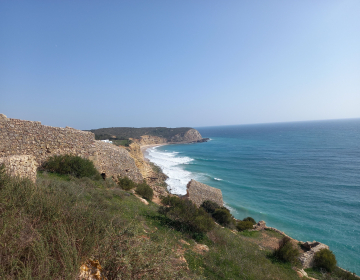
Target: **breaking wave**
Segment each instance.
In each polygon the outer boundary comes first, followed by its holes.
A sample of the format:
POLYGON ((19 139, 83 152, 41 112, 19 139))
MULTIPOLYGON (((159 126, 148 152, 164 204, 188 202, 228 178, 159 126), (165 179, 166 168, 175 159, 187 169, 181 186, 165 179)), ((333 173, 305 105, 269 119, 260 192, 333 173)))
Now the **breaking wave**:
POLYGON ((184 156, 180 156, 178 152, 159 151, 157 147, 153 147, 146 150, 145 158, 146 157, 152 162, 159 166, 162 170, 169 178, 165 181, 168 185, 168 189, 170 193, 175 194, 182 195, 186 194, 186 186, 188 182, 192 179, 196 179, 196 175, 184 169, 184 165, 188 164, 194 160, 192 158, 184 156))

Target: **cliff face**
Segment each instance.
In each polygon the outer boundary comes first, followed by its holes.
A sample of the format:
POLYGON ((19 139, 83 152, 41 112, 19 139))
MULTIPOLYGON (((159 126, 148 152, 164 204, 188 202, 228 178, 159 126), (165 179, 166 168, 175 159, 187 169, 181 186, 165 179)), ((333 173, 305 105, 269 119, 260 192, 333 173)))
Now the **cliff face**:
POLYGON ((200 133, 195 129, 188 129, 187 131, 180 133, 177 134, 169 138, 162 137, 149 135, 145 135, 141 136, 138 138, 129 138, 134 142, 135 142, 141 146, 148 145, 160 144, 171 143, 184 143, 201 142, 205 140, 205 141, 208 139, 203 139, 200 133))
POLYGON ((203 139, 200 133, 195 129, 190 129, 184 133, 177 134, 174 136, 170 138, 170 142, 195 142, 200 141, 203 139))
POLYGON ((127 149, 134 160, 137 167, 140 171, 144 179, 148 177, 151 170, 151 168, 147 162, 145 161, 141 148, 140 144, 137 142, 132 142, 127 149))
POLYGON ((169 141, 165 138, 156 136, 147 135, 143 135, 142 137, 141 135, 139 139, 130 138, 130 140, 137 144, 141 146, 147 145, 162 144, 166 143, 169 141))

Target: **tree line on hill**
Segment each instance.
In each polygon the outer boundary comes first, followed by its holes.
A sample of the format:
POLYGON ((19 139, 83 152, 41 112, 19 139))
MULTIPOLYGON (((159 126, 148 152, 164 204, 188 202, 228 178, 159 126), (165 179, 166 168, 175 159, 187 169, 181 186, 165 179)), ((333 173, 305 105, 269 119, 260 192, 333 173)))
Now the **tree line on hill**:
POLYGON ((125 127, 112 127, 110 128, 101 128, 97 129, 85 130, 95 134, 95 139, 98 140, 112 139, 117 140, 125 140, 131 138, 137 139, 144 135, 148 135, 166 138, 166 139, 170 139, 174 136, 178 134, 183 134, 187 132, 187 131, 191 129, 190 127, 170 128, 162 127, 145 127, 141 128, 125 127))

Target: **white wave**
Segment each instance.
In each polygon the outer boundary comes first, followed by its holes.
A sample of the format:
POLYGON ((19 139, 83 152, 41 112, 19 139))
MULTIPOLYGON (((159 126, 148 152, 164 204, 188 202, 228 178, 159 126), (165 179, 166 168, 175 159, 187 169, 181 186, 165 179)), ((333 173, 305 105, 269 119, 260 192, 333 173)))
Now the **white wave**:
POLYGON ((183 156, 178 156, 179 152, 158 151, 156 146, 147 150, 146 157, 152 162, 159 166, 162 170, 169 178, 165 181, 168 185, 168 189, 170 193, 182 195, 186 194, 186 186, 188 182, 192 179, 196 179, 194 174, 188 171, 184 170, 182 165, 190 163, 193 159, 189 157, 183 156))
POLYGON ((222 181, 223 179, 218 178, 214 178, 214 180, 218 181, 222 181))
POLYGON ((231 207, 224 202, 224 207, 225 207, 230 210, 231 214, 234 214, 232 215, 237 214, 238 214, 237 210, 231 207))

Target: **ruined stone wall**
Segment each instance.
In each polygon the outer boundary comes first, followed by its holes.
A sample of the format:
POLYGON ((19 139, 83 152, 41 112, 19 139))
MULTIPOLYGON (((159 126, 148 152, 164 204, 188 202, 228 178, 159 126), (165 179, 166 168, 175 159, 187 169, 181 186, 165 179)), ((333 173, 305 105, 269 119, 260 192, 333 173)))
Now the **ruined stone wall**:
POLYGON ((42 125, 40 122, 28 121, 6 118, 3 114, 0 118, 0 157, 16 155, 33 155, 40 166, 49 156, 61 154, 72 154, 88 158, 95 154, 94 138, 94 134, 89 132, 85 132, 70 128, 61 128, 42 125))
POLYGON ((142 181, 142 177, 140 172, 136 166, 134 161, 126 150, 121 148, 115 147, 114 145, 95 140, 94 134, 90 132, 86 132, 67 127, 63 128, 47 126, 43 125, 39 122, 21 120, 8 118, 4 115, 0 114, 0 158, 18 155, 22 155, 33 156, 38 167, 51 156, 55 155, 70 154, 93 160, 96 167, 101 173, 105 173, 107 177, 111 176, 116 178, 118 175, 122 176, 126 175, 131 179, 137 182, 142 181))
POLYGON ((223 202, 222 193, 220 189, 214 188, 202 183, 198 182, 194 180, 191 180, 187 185, 187 194, 183 197, 189 199, 192 201, 199 207, 204 201, 209 200, 215 202, 220 206, 223 206, 223 202))
POLYGON ((4 163, 6 172, 12 176, 17 176, 21 178, 28 178, 34 182, 36 181, 37 168, 38 166, 34 156, 28 155, 18 155, 14 156, 0 157, 0 165, 4 163))

